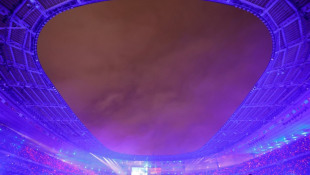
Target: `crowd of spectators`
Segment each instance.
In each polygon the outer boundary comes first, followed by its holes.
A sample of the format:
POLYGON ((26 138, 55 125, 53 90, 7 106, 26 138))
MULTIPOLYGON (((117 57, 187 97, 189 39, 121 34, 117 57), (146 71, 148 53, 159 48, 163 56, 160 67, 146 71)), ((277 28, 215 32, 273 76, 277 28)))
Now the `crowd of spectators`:
POLYGON ((276 164, 269 165, 256 169, 245 171, 241 171, 234 169, 234 167, 221 168, 216 170, 207 171, 191 173, 185 173, 185 175, 220 175, 218 174, 225 175, 250 175, 248 174, 257 175, 287 175, 293 175, 291 174, 298 175, 303 175, 310 174, 310 155, 305 155, 307 156, 302 156, 294 159, 283 162, 281 161, 276 164))
POLYGON ((295 174, 293 175, 302 174, 310 174, 310 135, 299 139, 296 141, 289 144, 286 144, 280 148, 274 150, 252 159, 243 163, 232 166, 219 168, 219 169, 208 171, 192 173, 186 173, 186 175, 201 175, 210 174, 214 175, 237 174, 282 174, 295 174))
MULTIPOLYGON (((89 169, 83 169, 77 166, 68 163, 47 154, 39 151, 26 144, 25 145, 26 139, 12 131, 4 127, 0 127, 1 136, 0 139, 0 174, 32 174, 35 172, 41 174, 90 174, 88 175, 97 174, 108 174, 110 173, 96 172, 89 169)), ((296 141, 283 145, 283 142, 281 148, 275 149, 250 160, 237 165, 226 167, 222 167, 214 170, 192 173, 184 173, 188 175, 200 175, 211 174, 215 175, 236 174, 294 174, 310 174, 310 136, 304 136, 296 141)))
POLYGON ((24 158, 41 164, 58 170, 65 172, 76 174, 96 174, 92 171, 87 169, 83 169, 83 170, 79 167, 75 165, 73 165, 46 154, 36 150, 28 146, 23 146, 18 155, 24 158))
POLYGON ((220 169, 218 174, 234 172, 238 173, 247 172, 253 169, 277 163, 280 161, 296 156, 303 153, 309 152, 310 150, 309 143, 310 145, 310 136, 306 137, 304 137, 299 139, 296 141, 289 144, 286 144, 280 148, 274 150, 260 156, 256 158, 250 160, 238 165, 230 167, 220 169))
POLYGON ((56 158, 44 153, 32 148, 25 143, 26 139, 5 127, 0 127, 0 169, 0 174, 29 174, 36 172, 42 174, 88 174, 90 175, 97 174, 93 171, 88 169, 84 169, 74 165, 68 163, 56 158), (3 170, 6 173, 1 173, 3 170))
POLYGON ((51 168, 45 167, 38 164, 27 161, 21 160, 15 157, 8 155, 0 155, 0 174, 31 174, 29 175, 36 174, 58 174, 63 175, 68 173, 64 173, 51 168))
POLYGON ((303 156, 298 158, 283 162, 284 163, 280 162, 279 164, 272 165, 268 167, 262 168, 252 172, 252 174, 259 175, 273 174, 276 175, 292 175, 290 174, 299 175, 303 175, 310 174, 310 155, 306 155, 308 156, 303 156))

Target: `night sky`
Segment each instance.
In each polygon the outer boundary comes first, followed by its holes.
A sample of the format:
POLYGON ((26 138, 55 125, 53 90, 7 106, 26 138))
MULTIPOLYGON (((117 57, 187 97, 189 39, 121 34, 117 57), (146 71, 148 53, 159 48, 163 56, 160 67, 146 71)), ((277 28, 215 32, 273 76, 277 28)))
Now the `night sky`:
POLYGON ((40 35, 38 43, 38 51, 39 59, 45 71, 62 96, 78 117, 97 139, 108 148, 121 153, 145 155, 179 154, 197 150, 211 138, 222 126, 238 107, 262 74, 270 60, 272 45, 269 32, 262 22, 252 14, 229 6, 196 0, 115 0, 85 6, 67 11, 57 16, 47 23, 40 35))

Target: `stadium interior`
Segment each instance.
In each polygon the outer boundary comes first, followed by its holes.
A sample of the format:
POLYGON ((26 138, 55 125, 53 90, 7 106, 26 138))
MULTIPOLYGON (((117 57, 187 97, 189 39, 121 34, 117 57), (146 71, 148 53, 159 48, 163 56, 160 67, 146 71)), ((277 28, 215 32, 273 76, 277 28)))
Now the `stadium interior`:
POLYGON ((310 55, 310 0, 211 0, 215 2, 225 4, 248 11, 259 18, 266 26, 270 32, 272 40, 272 54, 268 65, 263 74, 235 112, 216 134, 198 150, 188 153, 173 155, 134 155, 115 152, 107 148, 93 136, 73 112, 54 86, 42 68, 37 53, 37 43, 40 32, 46 23, 58 14, 73 8, 103 1, 101 0, 0 0, 0 156, 0 174, 310 174, 310 55))

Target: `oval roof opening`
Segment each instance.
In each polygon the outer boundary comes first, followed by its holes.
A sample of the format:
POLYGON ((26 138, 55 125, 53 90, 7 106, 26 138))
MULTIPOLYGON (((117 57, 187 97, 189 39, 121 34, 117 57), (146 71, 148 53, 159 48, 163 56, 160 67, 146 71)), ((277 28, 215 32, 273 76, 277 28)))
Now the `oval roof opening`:
POLYGON ((40 35, 38 43, 38 53, 40 61, 45 71, 59 92, 77 116, 98 140, 109 149, 121 153, 141 155, 169 155, 185 153, 197 150, 209 140, 223 125, 233 113, 253 87, 266 68, 269 61, 272 49, 272 42, 269 32, 263 23, 256 17, 248 12, 225 5, 209 2, 186 0, 151 0, 147 1, 137 0, 103 2, 76 8, 58 15, 46 24, 40 35))

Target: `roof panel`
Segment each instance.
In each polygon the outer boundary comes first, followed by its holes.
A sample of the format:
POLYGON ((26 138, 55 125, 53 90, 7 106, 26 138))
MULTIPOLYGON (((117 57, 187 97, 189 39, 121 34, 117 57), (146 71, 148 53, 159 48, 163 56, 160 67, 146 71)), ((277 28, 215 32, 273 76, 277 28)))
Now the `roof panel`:
POLYGON ((286 1, 280 0, 279 0, 270 8, 269 13, 275 22, 279 25, 287 19, 294 14, 294 10, 288 5, 286 1))
POLYGON ((301 36, 299 28, 299 20, 295 20, 295 21, 288 25, 289 26, 284 27, 284 32, 286 40, 286 41, 288 44, 299 39, 302 39, 300 38, 301 36))

